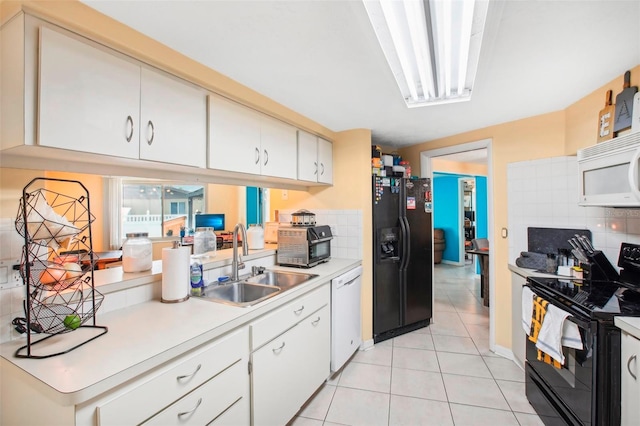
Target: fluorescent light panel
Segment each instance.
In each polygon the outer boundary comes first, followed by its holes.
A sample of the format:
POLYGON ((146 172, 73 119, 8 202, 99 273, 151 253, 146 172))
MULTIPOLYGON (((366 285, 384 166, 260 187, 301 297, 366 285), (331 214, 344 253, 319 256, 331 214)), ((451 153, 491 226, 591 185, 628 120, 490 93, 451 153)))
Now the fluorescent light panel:
POLYGON ((377 37, 408 107, 415 107, 470 100, 480 51, 480 44, 488 7, 488 0, 363 0, 364 4, 377 37))

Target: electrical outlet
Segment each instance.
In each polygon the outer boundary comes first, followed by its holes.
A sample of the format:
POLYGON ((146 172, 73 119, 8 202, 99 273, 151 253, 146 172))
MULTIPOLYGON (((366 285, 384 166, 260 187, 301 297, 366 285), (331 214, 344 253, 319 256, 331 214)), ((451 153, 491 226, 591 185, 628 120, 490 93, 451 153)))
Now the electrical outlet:
POLYGON ((7 288, 15 287, 20 285, 23 283, 18 269, 19 263, 14 260, 0 260, 0 289, 7 288))

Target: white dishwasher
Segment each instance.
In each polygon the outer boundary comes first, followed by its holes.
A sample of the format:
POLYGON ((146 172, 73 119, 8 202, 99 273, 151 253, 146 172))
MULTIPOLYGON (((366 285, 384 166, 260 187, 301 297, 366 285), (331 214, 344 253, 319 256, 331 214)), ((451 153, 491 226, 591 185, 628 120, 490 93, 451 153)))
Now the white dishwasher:
POLYGON ((331 372, 338 371, 360 346, 361 342, 361 283, 362 267, 358 266, 331 281, 331 349, 331 372))

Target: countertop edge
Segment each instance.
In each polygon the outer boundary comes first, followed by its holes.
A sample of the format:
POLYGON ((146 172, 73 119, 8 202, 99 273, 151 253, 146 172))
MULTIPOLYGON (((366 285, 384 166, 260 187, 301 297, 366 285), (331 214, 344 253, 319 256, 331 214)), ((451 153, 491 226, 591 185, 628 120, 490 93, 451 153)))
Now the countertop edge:
MULTIPOLYGON (((0 346, 2 358, 32 377, 38 385, 37 389, 51 399, 64 406, 79 405, 89 401, 114 388, 124 384, 184 354, 188 351, 241 327, 294 299, 314 290, 330 281, 334 278, 360 265, 363 261, 359 259, 332 259, 334 267, 308 282, 251 308, 229 307, 209 301, 190 298, 190 303, 207 304, 214 310, 218 310, 233 318, 180 340, 174 340, 167 343, 165 349, 143 360, 132 360, 131 364, 117 371, 106 373, 101 379, 75 389, 65 382, 64 378, 52 379, 53 375, 46 373, 49 369, 46 365, 51 365, 51 369, 61 368, 56 361, 68 354, 48 359, 39 360, 15 358, 13 354, 16 348, 24 344, 22 340, 9 342, 0 346)), ((122 318, 116 321, 115 315, 130 315, 138 309, 158 309, 158 306, 168 306, 156 300, 106 314, 101 319, 102 324, 109 315, 105 325, 109 326, 109 320, 122 323, 122 318)), ((90 348, 100 342, 100 338, 84 347, 75 350, 77 356, 82 357, 84 349, 90 357, 90 348)), ((269 269, 287 270, 294 272, 301 270, 298 268, 273 266, 269 269)), ((208 305, 191 305, 200 309, 208 305)), ((314 269, 306 269, 309 273, 314 273, 314 269)))
POLYGON ((616 316, 614 320, 615 325, 622 330, 627 333, 640 340, 640 317, 630 317, 616 316))

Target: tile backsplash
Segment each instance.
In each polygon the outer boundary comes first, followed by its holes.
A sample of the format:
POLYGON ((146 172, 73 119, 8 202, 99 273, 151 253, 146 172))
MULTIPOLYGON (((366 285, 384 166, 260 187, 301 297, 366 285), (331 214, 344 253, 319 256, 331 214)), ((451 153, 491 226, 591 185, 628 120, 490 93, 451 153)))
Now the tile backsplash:
POLYGON ((579 189, 577 156, 563 156, 544 159, 509 163, 507 169, 508 193, 509 262, 513 264, 521 252, 527 250, 527 227, 535 227, 589 229, 592 233, 593 243, 596 249, 603 251, 612 264, 616 265, 621 242, 640 244, 640 209, 593 207, 582 207, 578 205, 579 189))
MULTIPOLYGON (((329 225, 333 234, 333 238, 331 242, 331 256, 337 258, 362 259, 362 210, 315 210, 311 211, 316 215, 316 223, 319 225, 329 225)), ((280 210, 278 222, 289 223, 291 220, 291 214, 298 210, 280 210)))

